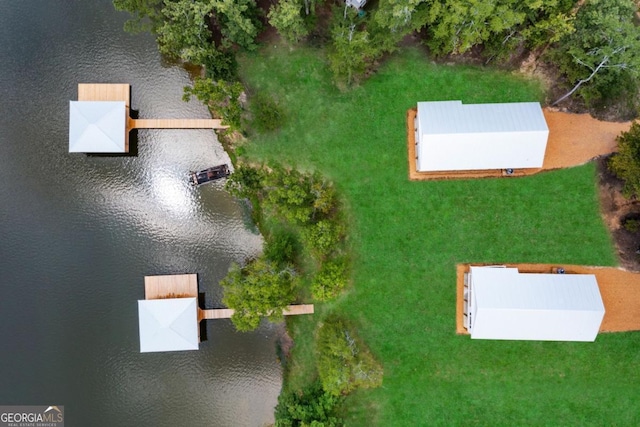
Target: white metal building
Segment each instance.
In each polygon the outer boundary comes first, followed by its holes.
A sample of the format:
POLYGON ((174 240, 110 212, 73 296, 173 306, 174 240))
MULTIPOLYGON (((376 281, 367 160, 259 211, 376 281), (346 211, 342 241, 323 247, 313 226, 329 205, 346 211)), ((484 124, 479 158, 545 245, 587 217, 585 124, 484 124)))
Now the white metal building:
POLYGON ((198 327, 197 298, 169 298, 165 299, 138 300, 139 316, 140 352, 156 352, 190 350, 197 350, 199 346, 198 327))
POLYGON ((127 111, 125 101, 70 101, 69 152, 96 153, 126 153, 127 135, 126 125, 127 111))
POLYGON ((345 0, 346 5, 357 9, 361 9, 366 4, 367 0, 345 0))
POLYGON ((495 267, 471 267, 465 281, 465 305, 464 310, 465 326, 473 339, 526 340, 562 341, 594 341, 598 333, 605 311, 597 282, 595 276, 590 274, 552 274, 520 273, 517 268, 495 267))
POLYGON ((477 104, 463 105, 461 101, 418 102, 415 130, 417 171, 426 172, 503 169, 542 168, 549 131, 540 104, 536 102, 477 104))

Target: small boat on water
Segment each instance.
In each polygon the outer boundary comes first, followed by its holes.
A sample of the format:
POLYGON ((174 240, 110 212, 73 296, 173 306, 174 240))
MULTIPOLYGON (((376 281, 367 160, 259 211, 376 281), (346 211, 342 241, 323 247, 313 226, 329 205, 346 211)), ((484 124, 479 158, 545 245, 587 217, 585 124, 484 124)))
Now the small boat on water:
POLYGON ((212 181, 228 177, 230 173, 229 169, 227 164, 224 164, 216 166, 197 172, 191 172, 189 179, 190 184, 194 186, 198 186, 212 181))

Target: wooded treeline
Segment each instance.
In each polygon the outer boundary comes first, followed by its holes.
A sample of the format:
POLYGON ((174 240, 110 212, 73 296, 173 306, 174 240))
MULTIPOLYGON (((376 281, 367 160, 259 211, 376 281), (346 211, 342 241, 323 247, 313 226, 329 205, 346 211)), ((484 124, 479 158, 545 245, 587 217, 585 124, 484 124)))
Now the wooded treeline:
POLYGON ((328 60, 337 85, 344 87, 356 84, 372 71, 383 57, 396 49, 401 41, 411 34, 427 47, 433 58, 455 58, 463 54, 499 66, 513 66, 533 52, 540 62, 548 65, 569 96, 552 101, 562 102, 576 94, 589 106, 596 108, 614 104, 619 106, 625 116, 635 115, 638 108, 638 87, 640 64, 640 30, 636 18, 638 6, 634 0, 373 0, 361 10, 346 6, 342 0, 273 0, 267 3, 253 0, 113 0, 117 9, 129 11, 134 17, 125 26, 130 30, 155 32, 162 53, 184 61, 205 66, 212 82, 236 80, 237 67, 234 54, 244 49, 254 49, 261 32, 271 25, 289 45, 304 44, 326 47, 328 60))

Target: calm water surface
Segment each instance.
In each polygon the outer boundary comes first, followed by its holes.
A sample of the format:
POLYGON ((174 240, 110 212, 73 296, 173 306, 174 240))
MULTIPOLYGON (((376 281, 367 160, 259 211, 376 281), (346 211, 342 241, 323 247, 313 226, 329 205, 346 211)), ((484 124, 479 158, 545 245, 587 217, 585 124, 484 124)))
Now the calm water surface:
POLYGON ((68 426, 260 426, 270 422, 281 383, 281 370, 274 354, 278 327, 265 324, 253 334, 237 334, 228 320, 206 322, 207 339, 196 352, 139 354, 137 300, 144 298, 143 275, 196 272, 209 307, 222 306, 219 283, 232 261, 241 261, 261 250, 261 237, 250 228, 242 205, 225 193, 220 182, 193 190, 187 183, 187 172, 229 161, 210 130, 140 130, 136 157, 89 156, 68 153, 68 101, 77 99, 78 82, 131 83, 133 107, 141 118, 208 118, 206 109, 196 102, 181 102, 182 87, 190 81, 185 70, 162 62, 151 35, 129 35, 121 29, 128 15, 114 11, 110 0, 0 0, 0 271, 0 405, 17 404, 64 405, 68 426))

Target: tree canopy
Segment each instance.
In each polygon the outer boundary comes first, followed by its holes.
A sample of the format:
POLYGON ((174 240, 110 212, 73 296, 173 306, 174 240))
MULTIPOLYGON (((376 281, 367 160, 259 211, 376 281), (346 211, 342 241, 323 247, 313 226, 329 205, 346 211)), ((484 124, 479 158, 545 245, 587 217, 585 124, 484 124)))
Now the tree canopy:
MULTIPOLYGON (((580 89, 587 101, 613 98, 625 81, 636 81, 640 70, 640 28, 632 21, 637 7, 632 0, 589 0, 579 10, 575 19, 575 31, 562 38, 552 53, 553 58, 573 88, 568 94, 569 95, 580 89)), ((630 91, 630 96, 637 96, 637 84, 633 84, 630 91)), ((559 99, 556 103, 566 98, 566 96, 559 99)))
POLYGON ((618 150, 610 159, 608 163, 609 169, 617 176, 624 181, 624 186, 623 191, 626 197, 640 197, 640 123, 634 122, 628 132, 624 132, 617 138, 618 150))
POLYGON ((265 317, 272 321, 281 321, 283 314, 283 309, 294 301, 297 283, 295 275, 292 269, 287 267, 281 268, 263 258, 258 258, 242 268, 234 264, 227 275, 221 282, 224 292, 223 303, 235 311, 231 319, 238 330, 243 331, 249 331, 257 328, 261 319, 265 317))
POLYGON ((269 23, 273 26, 284 39, 291 43, 296 43, 308 34, 308 29, 306 28, 302 13, 303 6, 299 0, 281 0, 271 7, 268 14, 269 23))
POLYGON ((136 32, 149 31, 155 33, 158 25, 162 24, 163 17, 161 12, 164 0, 113 0, 115 9, 119 11, 127 11, 134 16, 125 23, 125 30, 132 32, 136 32))
MULTIPOLYGON (((585 99, 590 106, 616 101, 626 104, 627 115, 634 115, 640 103, 637 99, 640 63, 640 31, 633 19, 638 7, 633 0, 412 0, 381 0, 367 4, 362 12, 341 3, 318 0, 280 0, 272 3, 266 14, 269 22, 287 42, 296 44, 312 33, 315 40, 326 42, 329 65, 337 85, 345 87, 355 84, 372 71, 380 58, 396 49, 400 41, 408 34, 416 34, 435 56, 459 55, 473 50, 474 56, 481 55, 488 61, 502 61, 532 49, 550 52, 542 58, 557 66, 568 87, 566 95, 556 101, 562 101, 575 93, 585 99), (315 15, 319 7, 324 9, 322 17, 315 15)), ((130 11, 134 17, 125 25, 132 30, 149 29, 157 34, 160 49, 164 54, 207 67, 209 78, 228 80, 236 79, 235 53, 238 48, 253 49, 261 26, 258 16, 261 12, 255 0, 113 0, 117 9, 130 11)))

